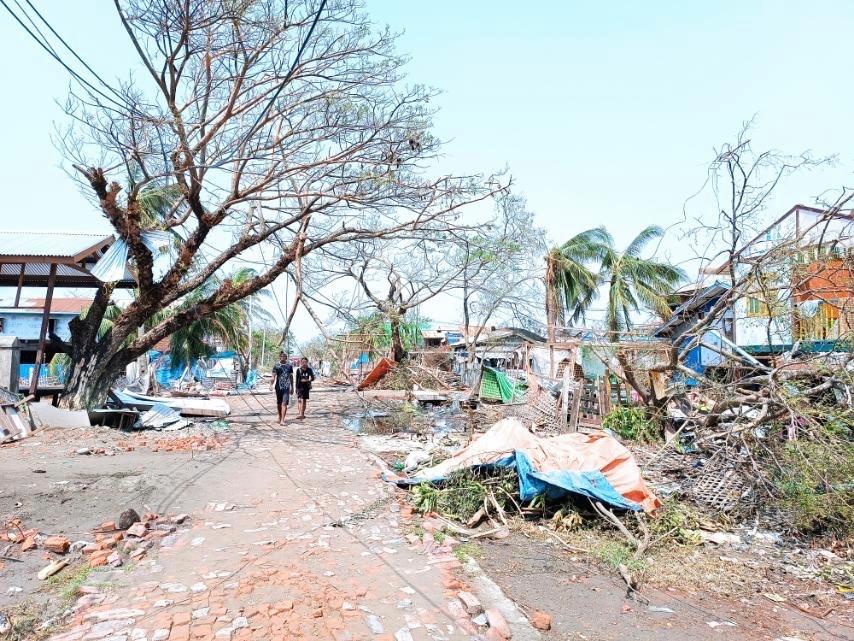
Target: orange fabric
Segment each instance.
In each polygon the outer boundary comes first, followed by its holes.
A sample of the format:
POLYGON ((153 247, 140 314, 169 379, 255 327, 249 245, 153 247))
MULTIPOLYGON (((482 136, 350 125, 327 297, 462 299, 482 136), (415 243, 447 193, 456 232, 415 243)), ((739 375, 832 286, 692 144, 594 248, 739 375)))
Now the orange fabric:
POLYGON ((382 358, 377 364, 368 374, 357 387, 358 390, 362 390, 373 385, 384 377, 395 365, 394 361, 388 358, 382 358))

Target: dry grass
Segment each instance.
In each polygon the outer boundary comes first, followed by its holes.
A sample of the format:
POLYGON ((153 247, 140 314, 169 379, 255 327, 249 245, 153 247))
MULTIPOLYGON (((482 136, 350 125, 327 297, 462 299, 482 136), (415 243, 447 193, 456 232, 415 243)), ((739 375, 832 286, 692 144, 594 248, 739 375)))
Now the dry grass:
MULTIPOLYGON (((586 560, 592 560, 610 571, 616 564, 630 562, 632 572, 642 584, 660 589, 672 588, 689 593, 703 591, 733 597, 749 596, 757 591, 765 574, 765 565, 741 559, 737 562, 728 559, 732 558, 716 547, 681 545, 671 542, 656 546, 638 562, 633 561, 624 536, 615 531, 595 524, 569 531, 560 531, 560 539, 575 549, 565 553, 586 560)), ((536 524, 518 522, 518 528, 532 539, 555 543, 554 538, 543 532, 536 524)))

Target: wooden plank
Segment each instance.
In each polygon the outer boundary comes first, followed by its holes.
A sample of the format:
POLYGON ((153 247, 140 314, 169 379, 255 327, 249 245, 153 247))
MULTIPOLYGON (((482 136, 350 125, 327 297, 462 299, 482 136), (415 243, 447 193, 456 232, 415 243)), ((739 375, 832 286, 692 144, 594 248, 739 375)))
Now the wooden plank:
POLYGON ((445 394, 443 394, 435 390, 424 389, 420 390, 413 390, 412 393, 413 397, 418 401, 426 402, 431 401, 448 401, 451 399, 445 394))
POLYGON ((577 432, 579 427, 579 414, 581 405, 583 386, 583 381, 575 385, 573 394, 571 415, 569 421, 569 429, 574 432, 577 432))
POLYGON ((598 413, 601 420, 609 413, 609 403, 606 397, 606 388, 604 380, 598 380, 598 413))

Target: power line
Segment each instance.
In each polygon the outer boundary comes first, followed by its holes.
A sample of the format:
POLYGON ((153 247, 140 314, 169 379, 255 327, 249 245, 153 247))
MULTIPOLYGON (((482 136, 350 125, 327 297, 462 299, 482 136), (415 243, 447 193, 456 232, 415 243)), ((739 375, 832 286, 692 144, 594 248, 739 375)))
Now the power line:
POLYGON ((31 2, 30 0, 25 0, 38 17, 74 57, 102 84, 120 99, 126 99, 120 94, 95 71, 61 36, 31 2))
POLYGON ((305 49, 311 38, 327 0, 321 0, 320 6, 314 18, 307 35, 303 41, 289 70, 279 87, 263 109, 254 123, 248 130, 249 136, 253 132, 269 111, 280 94, 293 75, 305 49))
POLYGON ((94 92, 115 105, 120 108, 127 108, 127 104, 121 104, 97 88, 80 75, 65 62, 52 48, 46 41, 42 41, 21 19, 9 6, 5 0, 0 0, 0 3, 13 18, 27 33, 33 40, 73 76, 74 78, 94 92))

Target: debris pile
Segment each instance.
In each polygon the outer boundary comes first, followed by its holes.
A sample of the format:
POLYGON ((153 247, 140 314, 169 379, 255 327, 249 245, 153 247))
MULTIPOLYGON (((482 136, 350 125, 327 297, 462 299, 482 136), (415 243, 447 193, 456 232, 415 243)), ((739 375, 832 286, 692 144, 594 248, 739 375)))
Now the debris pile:
POLYGON ((80 559, 92 568, 104 566, 121 567, 127 560, 140 561, 154 542, 163 539, 176 531, 178 525, 184 523, 188 518, 186 514, 164 517, 147 511, 141 518, 135 510, 129 509, 121 514, 118 521, 106 521, 93 529, 93 539, 72 542, 67 536, 44 533, 32 528, 27 529, 19 518, 8 522, 0 534, 0 543, 5 543, 0 558, 7 560, 20 560, 20 554, 40 550, 44 551, 45 560, 49 562, 38 574, 38 578, 44 580, 80 559))
POLYGON ((653 511, 661 504, 646 486, 638 467, 629 451, 613 438, 603 433, 591 435, 577 433, 541 438, 533 434, 517 419, 505 419, 495 425, 456 455, 433 467, 419 472, 416 477, 406 480, 411 484, 425 482, 435 483, 446 478, 450 473, 464 469, 490 467, 515 469, 518 479, 518 494, 522 501, 530 501, 540 496, 557 501, 568 494, 584 495, 593 500, 604 502, 620 509, 653 511))
POLYGON ((5 388, 0 388, 0 444, 28 437, 33 429, 33 423, 28 404, 32 397, 22 398, 9 392, 5 388))

